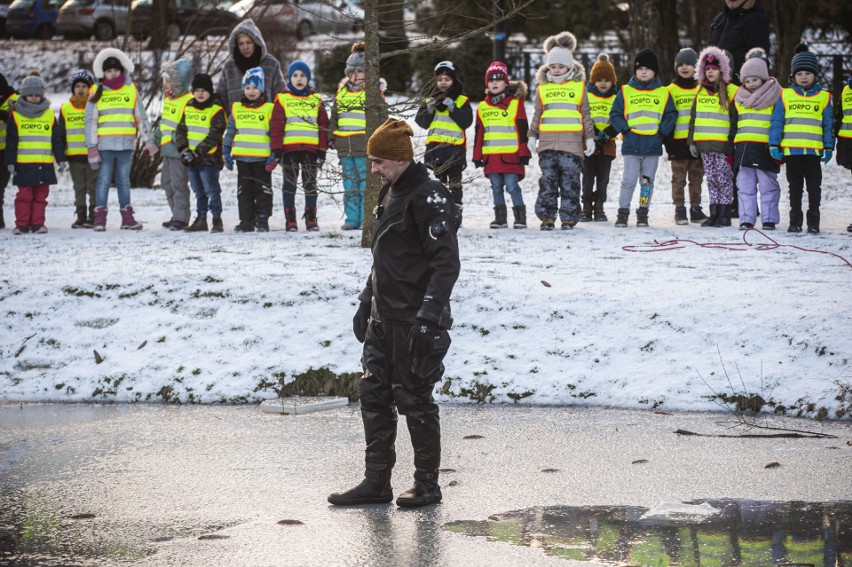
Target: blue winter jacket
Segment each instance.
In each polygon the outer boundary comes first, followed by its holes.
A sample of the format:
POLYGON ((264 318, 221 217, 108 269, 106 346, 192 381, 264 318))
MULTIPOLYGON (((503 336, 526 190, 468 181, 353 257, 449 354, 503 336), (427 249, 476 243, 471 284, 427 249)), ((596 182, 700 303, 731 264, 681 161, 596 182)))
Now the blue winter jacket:
MULTIPOLYGON (((786 114, 783 99, 780 97, 774 108, 771 120, 769 139, 769 146, 780 146, 782 140, 786 114)), ((822 114, 823 145, 825 149, 833 150, 835 143, 833 135, 833 112, 831 99, 822 114)), ((808 89, 795 85, 789 86, 800 95, 809 96, 816 96, 822 89, 820 82, 816 82, 808 89)), ((790 148, 790 155, 821 155, 821 151, 805 148, 790 148)))
MULTIPOLYGON (((622 150, 622 155, 651 156, 661 156, 663 152, 663 140, 674 129, 678 115, 674 102, 669 95, 657 135, 648 136, 635 134, 629 129, 624 112, 624 99, 623 90, 620 89, 616 97, 610 112, 610 124, 623 135, 622 150)), ((639 81, 634 75, 627 85, 640 90, 652 90, 663 86, 660 80, 656 77, 648 82, 639 81)))

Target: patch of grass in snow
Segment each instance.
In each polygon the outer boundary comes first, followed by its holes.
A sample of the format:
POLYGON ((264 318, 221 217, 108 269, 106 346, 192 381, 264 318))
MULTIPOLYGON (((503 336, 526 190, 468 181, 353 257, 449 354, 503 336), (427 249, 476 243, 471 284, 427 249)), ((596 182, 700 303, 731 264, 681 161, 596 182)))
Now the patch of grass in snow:
MULTIPOLYGON (((362 372, 352 372, 336 374, 326 366, 318 368, 311 367, 304 372, 293 375, 290 381, 282 371, 271 374, 275 381, 267 380, 264 389, 273 389, 280 397, 299 396, 345 396, 351 401, 356 401, 359 396, 357 382, 362 377, 362 372)), ((254 391, 260 391, 260 387, 254 391)))
POLYGON ((505 395, 511 399, 512 399, 515 404, 517 404, 523 399, 534 395, 535 391, 526 391, 522 392, 509 392, 505 395))
POLYGON ((654 348, 653 346, 656 341, 657 340, 652 340, 648 342, 643 346, 639 348, 641 349, 639 350, 646 352, 651 352, 655 349, 654 348))
POLYGON ((61 343, 57 339, 51 338, 42 338, 39 340, 39 344, 55 349, 61 348, 61 343))
POLYGON ((230 293, 227 291, 206 291, 202 292, 200 289, 196 289, 191 295, 192 298, 208 298, 212 297, 219 298, 226 298, 230 296, 230 293))
POLYGON ((87 297, 98 298, 102 296, 95 292, 71 286, 66 286, 62 288, 62 291, 68 295, 79 297, 87 297))
POLYGON ((15 370, 23 372, 34 370, 45 370, 54 368, 55 366, 52 362, 34 359, 19 360, 14 366, 15 370))
POLYGON ((202 280, 206 283, 221 283, 223 280, 214 277, 210 275, 208 275, 202 280))
POLYGON ((151 284, 143 288, 133 291, 118 294, 118 299, 126 299, 134 297, 142 293, 153 289, 154 285, 151 284))
POLYGON ((95 319, 79 321, 75 323, 76 326, 97 329, 102 329, 110 327, 118 323, 119 319, 113 318, 95 318, 95 319))

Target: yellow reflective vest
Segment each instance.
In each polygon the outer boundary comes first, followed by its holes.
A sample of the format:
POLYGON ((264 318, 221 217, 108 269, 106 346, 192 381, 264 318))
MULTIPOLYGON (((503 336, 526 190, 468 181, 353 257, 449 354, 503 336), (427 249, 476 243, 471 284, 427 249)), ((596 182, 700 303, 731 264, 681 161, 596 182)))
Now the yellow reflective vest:
MULTIPOLYGON (((297 144, 319 146, 319 109, 322 104, 322 97, 317 93, 312 93, 305 96, 298 96, 288 92, 279 94, 276 98, 276 103, 283 107, 285 114, 285 121, 283 146, 297 144)), ((364 121, 364 134, 366 131, 366 121, 364 121)), ((339 121, 338 127, 342 126, 339 121)))
POLYGON ((661 86, 652 90, 640 90, 625 84, 622 88, 624 103, 624 116, 631 131, 637 135, 651 136, 659 133, 659 126, 662 119, 669 96, 669 92, 666 88, 661 86))
POLYGON ((51 164, 54 160, 52 150, 52 132, 56 119, 55 115, 51 109, 46 109, 39 117, 29 118, 16 112, 12 113, 18 136, 18 142, 16 164, 51 164))
POLYGON ((822 150, 824 146, 823 140, 822 113, 829 103, 831 97, 830 92, 823 90, 812 96, 799 95, 793 88, 783 88, 780 103, 785 106, 785 120, 782 139, 780 145, 784 150, 785 155, 790 155, 790 148, 810 149, 817 151, 822 150))
POLYGON ((542 112, 538 128, 540 132, 579 132, 583 130, 583 124, 580 110, 585 92, 585 84, 580 81, 570 81, 562 84, 552 83, 546 83, 538 86, 538 95, 542 105, 542 112))
POLYGON ((691 117, 691 110, 694 99, 700 88, 700 83, 690 89, 685 89, 672 82, 667 88, 671 96, 678 113, 678 116, 673 134, 674 139, 679 140, 684 140, 688 138, 689 124, 691 117))
POLYGON ((602 97, 590 92, 587 95, 589 103, 590 114, 595 128, 600 131, 604 130, 610 125, 609 117, 612 106, 616 96, 615 94, 606 97, 602 97))
POLYGON ((332 133, 336 137, 347 137, 357 135, 366 135, 365 98, 365 90, 351 91, 345 87, 337 90, 336 99, 336 104, 338 112, 338 118, 337 129, 332 133))
POLYGON ((66 156, 83 156, 87 155, 87 149, 85 141, 85 108, 80 109, 76 107, 70 101, 62 104, 60 112, 64 122, 65 128, 66 156))
MULTIPOLYGON (((6 146, 6 139, 7 123, 4 121, 0 121, 0 151, 5 150, 6 146)), ((9 112, 12 102, 16 101, 20 96, 16 93, 15 93, 11 95, 10 94, 9 98, 0 105, 0 110, 4 111, 9 112)))
MULTIPOLYGON (((100 98, 97 102, 98 119, 97 136, 135 136, 137 132, 134 115, 138 94, 136 88, 133 84, 127 84, 116 90, 103 90, 100 98)), ((90 95, 97 89, 93 86, 90 95)))
POLYGON ((505 110, 497 106, 493 106, 485 100, 480 103, 477 110, 478 116, 484 128, 482 154, 486 155, 501 154, 515 154, 519 149, 519 135, 516 124, 519 102, 518 98, 513 98, 505 110))
MULTIPOLYGON (((184 119, 187 129, 187 138, 189 150, 193 150, 208 136, 212 119, 218 112, 224 112, 223 108, 216 104, 214 104, 209 107, 204 109, 199 109, 193 106, 186 106, 184 110, 184 119)), ((212 147, 207 153, 214 154, 218 148, 218 144, 212 147)))
POLYGON ((246 107, 240 102, 234 102, 231 107, 231 117, 233 118, 236 130, 231 149, 232 156, 258 157, 267 157, 271 156, 270 143, 270 119, 273 109, 273 103, 267 102, 257 107, 246 107))
POLYGON ((852 89, 847 85, 842 89, 841 100, 842 121, 838 133, 838 137, 847 138, 852 138, 852 89))
MULTIPOLYGON (((449 109, 440 110, 436 108, 434 116, 430 124, 427 134, 426 144, 437 143, 458 146, 466 146, 466 135, 464 130, 451 118, 449 109)), ((459 95, 454 101, 455 108, 460 108, 470 99, 463 95, 459 95)), ((429 103, 428 97, 425 102, 429 103)))
POLYGON ((161 147, 173 142, 173 135, 187 104, 194 96, 190 93, 186 93, 177 98, 165 97, 163 105, 163 111, 160 124, 160 130, 162 135, 160 143, 161 147))
POLYGON ((693 129, 693 142, 716 141, 724 142, 728 141, 730 130, 730 112, 721 108, 718 93, 712 93, 702 86, 695 98, 695 119, 693 129))
POLYGON ((747 107, 738 102, 735 104, 738 114, 737 129, 734 141, 735 143, 746 142, 758 142, 768 144, 769 138, 769 132, 773 110, 772 106, 760 110, 747 107))

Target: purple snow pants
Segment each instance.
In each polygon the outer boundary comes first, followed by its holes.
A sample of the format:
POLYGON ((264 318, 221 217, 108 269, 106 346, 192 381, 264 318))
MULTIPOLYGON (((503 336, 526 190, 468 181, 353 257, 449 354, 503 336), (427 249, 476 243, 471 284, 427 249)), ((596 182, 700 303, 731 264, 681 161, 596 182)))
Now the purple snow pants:
POLYGON ((703 162, 705 173, 705 178, 708 184, 709 204, 728 205, 732 203, 733 195, 733 174, 731 168, 727 162, 726 155, 722 153, 714 152, 702 152, 701 157, 703 162))
POLYGON ((762 223, 780 223, 779 201, 781 192, 776 173, 748 167, 740 167, 736 180, 739 191, 739 219, 741 223, 755 224, 757 205, 757 193, 759 187, 761 219, 762 223))

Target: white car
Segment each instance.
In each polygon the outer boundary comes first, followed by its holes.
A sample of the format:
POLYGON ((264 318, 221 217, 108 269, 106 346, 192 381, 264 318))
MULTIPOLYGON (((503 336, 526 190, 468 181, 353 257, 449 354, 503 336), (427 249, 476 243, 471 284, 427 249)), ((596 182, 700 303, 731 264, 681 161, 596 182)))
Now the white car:
POLYGON ((299 40, 315 34, 338 35, 363 30, 364 10, 349 4, 344 0, 241 0, 228 9, 240 18, 251 17, 256 21, 273 19, 280 24, 283 32, 295 34, 299 40))

